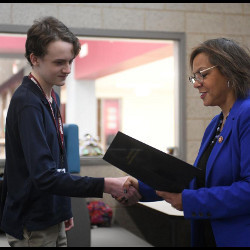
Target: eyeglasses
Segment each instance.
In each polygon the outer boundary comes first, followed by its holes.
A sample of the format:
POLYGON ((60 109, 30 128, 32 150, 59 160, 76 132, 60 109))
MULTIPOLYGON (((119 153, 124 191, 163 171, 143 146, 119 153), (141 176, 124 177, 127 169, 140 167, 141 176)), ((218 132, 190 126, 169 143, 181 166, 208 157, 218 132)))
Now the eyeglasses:
POLYGON ((202 73, 204 73, 204 72, 209 70, 215 67, 217 67, 217 65, 213 66, 209 68, 205 69, 194 74, 194 76, 190 76, 189 79, 189 81, 193 84, 195 84, 196 81, 200 82, 198 83, 203 83, 204 79, 204 77, 202 73))

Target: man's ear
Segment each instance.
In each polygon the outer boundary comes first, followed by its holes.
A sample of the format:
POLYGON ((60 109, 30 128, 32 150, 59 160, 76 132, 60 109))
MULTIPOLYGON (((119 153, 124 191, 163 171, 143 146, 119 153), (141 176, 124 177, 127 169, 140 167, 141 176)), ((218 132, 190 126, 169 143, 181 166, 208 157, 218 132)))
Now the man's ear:
POLYGON ((35 53, 31 53, 30 56, 30 60, 33 66, 38 66, 39 65, 39 61, 38 57, 33 54, 35 53))

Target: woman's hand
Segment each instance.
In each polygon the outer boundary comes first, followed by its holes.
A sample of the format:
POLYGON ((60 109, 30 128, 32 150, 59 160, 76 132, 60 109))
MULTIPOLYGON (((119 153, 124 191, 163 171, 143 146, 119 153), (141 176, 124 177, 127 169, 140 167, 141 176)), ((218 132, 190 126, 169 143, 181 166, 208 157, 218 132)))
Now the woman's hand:
POLYGON ((138 180, 131 176, 128 176, 124 184, 123 183, 124 192, 128 191, 131 186, 134 187, 138 192, 139 190, 139 184, 138 180))
POLYGON ((171 206, 180 211, 183 211, 182 200, 182 193, 173 193, 162 191, 156 191, 156 194, 161 197, 167 202, 171 204, 171 206))

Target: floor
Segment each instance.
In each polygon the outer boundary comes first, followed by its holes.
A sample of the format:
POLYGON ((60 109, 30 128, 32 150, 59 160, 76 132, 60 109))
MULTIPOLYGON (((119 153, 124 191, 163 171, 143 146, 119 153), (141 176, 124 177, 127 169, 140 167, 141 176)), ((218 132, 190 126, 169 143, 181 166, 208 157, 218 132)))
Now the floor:
POLYGON ((0 247, 9 247, 9 243, 8 245, 5 235, 6 234, 2 234, 1 232, 0 237, 0 247))
POLYGON ((142 239, 133 234, 125 229, 121 227, 115 226, 111 226, 113 227, 103 228, 97 228, 91 229, 91 246, 94 247, 152 247, 152 245, 151 245, 142 239))
MULTIPOLYGON (((151 245, 135 235, 123 228, 116 226, 111 226, 113 227, 99 228, 99 227, 91 229, 91 247, 152 247, 152 245, 151 245)), ((0 247, 9 247, 9 246, 6 239, 4 234, 0 234, 0 247)))

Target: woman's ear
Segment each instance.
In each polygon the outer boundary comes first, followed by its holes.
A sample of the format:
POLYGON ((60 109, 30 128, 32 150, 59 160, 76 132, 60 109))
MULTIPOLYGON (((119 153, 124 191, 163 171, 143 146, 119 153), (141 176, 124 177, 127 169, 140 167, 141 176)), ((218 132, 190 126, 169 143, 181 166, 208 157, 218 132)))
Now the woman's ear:
POLYGON ((33 54, 35 53, 31 53, 30 56, 30 60, 32 64, 32 66, 38 66, 39 65, 39 61, 38 57, 33 54))

